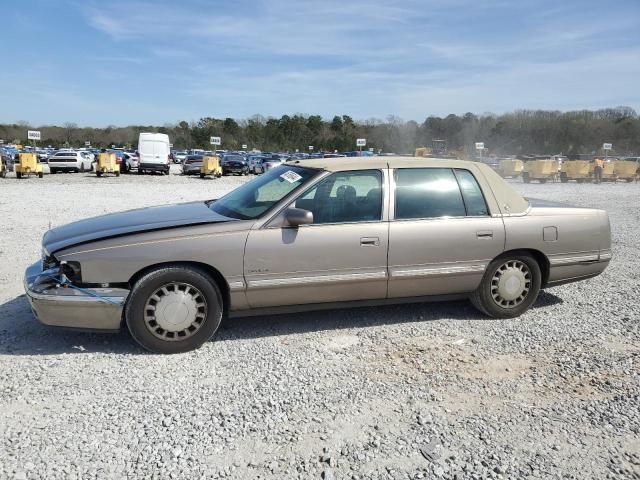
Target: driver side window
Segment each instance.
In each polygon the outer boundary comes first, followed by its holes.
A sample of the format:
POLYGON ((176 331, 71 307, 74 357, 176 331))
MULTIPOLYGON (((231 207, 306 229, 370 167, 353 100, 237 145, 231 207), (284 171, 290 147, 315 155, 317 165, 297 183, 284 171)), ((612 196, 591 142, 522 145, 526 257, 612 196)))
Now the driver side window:
POLYGON ((326 178, 302 196, 295 201, 294 207, 312 211, 314 218, 314 224, 351 223, 381 220, 382 212, 382 173, 378 170, 360 170, 354 171, 337 172, 326 178))

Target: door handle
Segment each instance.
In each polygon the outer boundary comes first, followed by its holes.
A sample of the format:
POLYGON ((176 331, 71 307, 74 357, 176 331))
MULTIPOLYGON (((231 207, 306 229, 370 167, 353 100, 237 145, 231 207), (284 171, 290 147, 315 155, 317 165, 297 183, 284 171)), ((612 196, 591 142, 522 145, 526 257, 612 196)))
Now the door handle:
POLYGON ((486 230, 482 231, 477 231, 476 236, 477 234, 477 238, 493 238, 493 231, 489 230, 486 230))
POLYGON ((360 242, 361 246, 379 246, 379 238, 377 237, 361 237, 360 242))

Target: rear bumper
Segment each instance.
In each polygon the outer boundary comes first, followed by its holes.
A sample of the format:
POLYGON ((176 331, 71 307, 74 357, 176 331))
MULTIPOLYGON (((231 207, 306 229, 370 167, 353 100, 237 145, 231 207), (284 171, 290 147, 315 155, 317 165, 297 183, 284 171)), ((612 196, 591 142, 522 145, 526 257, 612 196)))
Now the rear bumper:
POLYGON ((546 282, 545 287, 556 286, 583 280, 594 277, 602 273, 608 266, 612 257, 610 250, 604 250, 599 253, 552 257, 550 259, 550 268, 548 281, 546 282))
POLYGON ((201 165, 183 165, 182 170, 184 175, 195 174, 199 174, 201 171, 201 165))
POLYGON ((169 171, 170 167, 169 164, 155 164, 141 163, 137 166, 139 170, 154 171, 169 171))
POLYGON ((240 173, 244 173, 248 171, 249 170, 245 167, 223 167, 222 169, 223 173, 234 173, 232 174, 240 173))
POLYGON ((51 162, 51 161, 48 163, 50 168, 53 168, 57 170, 74 171, 80 169, 80 165, 74 162, 73 163, 69 162, 51 162))
POLYGON ((102 288, 94 288, 81 291, 72 288, 59 286, 51 276, 57 275, 57 269, 43 271, 40 261, 29 267, 25 272, 24 281, 25 292, 34 314, 41 323, 52 326, 88 330, 116 331, 120 329, 124 304, 129 292, 124 289, 102 288))

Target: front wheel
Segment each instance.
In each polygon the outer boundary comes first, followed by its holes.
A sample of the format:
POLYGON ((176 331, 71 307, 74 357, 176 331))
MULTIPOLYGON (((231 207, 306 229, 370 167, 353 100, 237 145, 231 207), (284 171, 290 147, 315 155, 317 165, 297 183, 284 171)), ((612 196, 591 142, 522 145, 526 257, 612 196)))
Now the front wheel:
POLYGON ((125 309, 125 320, 132 337, 143 347, 152 352, 169 354, 185 352, 198 348, 214 335, 220 324, 223 312, 223 299, 219 288, 211 276, 200 268, 176 265, 154 269, 146 274, 134 285, 125 309))
POLYGON ((541 286, 542 277, 540 267, 535 259, 527 255, 511 255, 497 258, 490 263, 479 286, 470 296, 470 300, 477 309, 489 316, 495 318, 512 318, 517 317, 526 311, 537 299, 541 286))

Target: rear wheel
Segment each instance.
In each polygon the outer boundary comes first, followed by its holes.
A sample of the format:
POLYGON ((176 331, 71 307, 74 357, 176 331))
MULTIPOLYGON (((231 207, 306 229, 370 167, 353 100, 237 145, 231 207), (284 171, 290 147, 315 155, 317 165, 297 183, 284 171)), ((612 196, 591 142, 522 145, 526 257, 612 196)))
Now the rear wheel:
POLYGON ((43 178, 43 172, 39 172, 38 175, 39 178, 43 178))
POLYGON ((477 309, 489 316, 496 318, 511 318, 519 316, 529 308, 536 300, 540 290, 542 277, 540 268, 536 260, 528 255, 510 255, 500 257, 491 262, 478 288, 472 293, 470 300, 477 309))
POLYGON ((560 176, 560 181, 563 183, 568 183, 569 179, 566 173, 561 173, 560 176))
POLYGON ((132 337, 145 349, 158 353, 179 353, 196 349, 213 336, 218 328, 223 315, 223 299, 219 288, 211 276, 201 269, 194 267, 178 265, 158 268, 146 274, 134 285, 125 309, 125 320, 132 337))
POLYGON ((17 178, 20 179, 22 178, 22 174, 21 172, 17 172, 16 175, 17 178))

